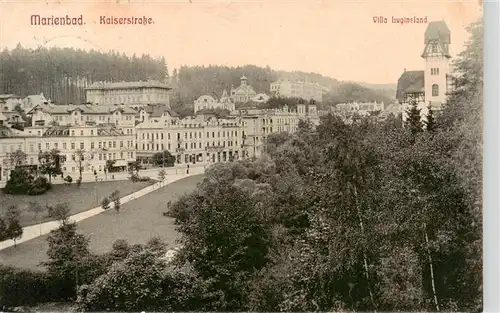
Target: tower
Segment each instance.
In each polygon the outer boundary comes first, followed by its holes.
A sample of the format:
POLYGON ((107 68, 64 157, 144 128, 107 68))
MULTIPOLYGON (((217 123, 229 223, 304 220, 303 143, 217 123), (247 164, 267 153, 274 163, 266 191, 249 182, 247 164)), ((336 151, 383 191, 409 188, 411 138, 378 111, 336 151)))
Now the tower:
POLYGON ((430 22, 425 32, 424 39, 425 48, 421 56, 424 60, 425 64, 424 78, 425 98, 425 105, 428 106, 438 107, 446 101, 447 93, 447 80, 449 75, 450 67, 449 65, 451 56, 449 46, 451 42, 451 38, 450 31, 444 20, 438 21, 430 22))
POLYGON ((241 86, 246 86, 247 84, 247 78, 244 76, 242 76, 241 79, 241 86))

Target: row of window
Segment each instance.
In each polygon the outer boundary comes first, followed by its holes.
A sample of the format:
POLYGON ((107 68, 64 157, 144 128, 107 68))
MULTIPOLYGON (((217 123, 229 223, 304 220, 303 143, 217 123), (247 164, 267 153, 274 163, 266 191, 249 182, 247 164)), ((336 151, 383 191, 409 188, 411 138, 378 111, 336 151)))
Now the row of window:
MULTIPOLYGON (((109 149, 113 148, 114 149, 118 147, 123 149, 124 145, 124 141, 98 141, 97 144, 98 149, 103 149, 109 148, 109 149)), ((50 143, 45 143, 45 150, 60 149, 64 150, 68 149, 68 143, 63 142, 60 146, 58 142, 54 142, 52 147, 50 143)), ((86 146, 84 142, 80 142, 77 146, 77 142, 71 142, 69 146, 71 150, 80 149, 85 150, 86 146)), ((133 140, 128 140, 130 141, 126 141, 126 148, 133 148, 133 140)), ((29 152, 34 152, 34 144, 29 144, 29 152)), ((95 149, 95 142, 91 141, 90 144, 90 149, 95 149)), ((37 144, 38 151, 42 151, 42 142, 37 144)), ((22 150, 20 144, 19 146, 19 150, 22 150)))
MULTIPOLYGON (((158 151, 163 151, 164 149, 164 144, 156 143, 158 144, 144 144, 143 142, 142 146, 142 150, 145 151, 155 150, 158 151)), ((235 141, 230 140, 226 141, 222 141, 222 146, 220 141, 218 141, 217 146, 229 147, 238 146, 238 141, 235 141)), ((190 142, 192 143, 185 143, 184 145, 184 149, 201 149, 202 147, 202 143, 190 142)), ((170 143, 168 143, 167 146, 167 150, 170 151, 172 147, 170 143)), ((214 141, 213 141, 211 146, 216 146, 216 142, 214 141)), ((179 149, 181 148, 181 144, 179 143, 178 142, 177 147, 179 149)), ((207 142, 205 146, 210 147, 210 142, 207 142)))
POLYGON ((431 75, 434 76, 438 76, 439 74, 439 68, 432 68, 430 69, 431 71, 431 75))
MULTIPOLYGON (((154 140, 156 136, 157 141, 158 140, 163 140, 164 138, 164 133, 142 133, 142 139, 145 140, 150 140, 150 139, 154 140)), ((229 130, 227 131, 222 131, 222 137, 237 137, 238 135, 238 131, 229 130)), ((202 138, 202 132, 189 132, 189 139, 193 139, 202 138)), ((211 132, 211 137, 210 136, 210 132, 207 132, 206 135, 207 138, 216 138, 215 137, 216 132, 211 132)), ((177 140, 181 140, 181 133, 177 133, 177 140)), ((188 139, 188 132, 184 133, 184 139, 188 139)), ((167 139, 170 140, 171 138, 170 133, 167 133, 167 139)), ((221 137, 221 131, 217 132, 217 137, 221 137)))

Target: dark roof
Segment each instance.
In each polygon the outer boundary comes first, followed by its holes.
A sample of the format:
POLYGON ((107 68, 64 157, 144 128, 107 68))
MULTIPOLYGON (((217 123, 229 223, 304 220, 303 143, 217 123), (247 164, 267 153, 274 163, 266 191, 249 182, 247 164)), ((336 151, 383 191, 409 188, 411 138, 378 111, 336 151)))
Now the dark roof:
POLYGON ((178 117, 178 114, 170 109, 165 105, 164 104, 161 104, 157 105, 149 105, 142 108, 152 117, 161 117, 165 111, 166 112, 171 116, 174 117, 178 117))
POLYGON ((424 85, 424 71, 405 71, 398 80, 396 95, 397 100, 402 100, 405 98, 405 94, 409 92, 425 92, 424 85))
POLYGON ((425 32, 425 35, 424 44, 426 44, 430 41, 436 40, 442 43, 443 44, 450 44, 451 42, 451 38, 450 31, 447 25, 444 20, 440 20, 442 21, 434 21, 429 23, 425 32))

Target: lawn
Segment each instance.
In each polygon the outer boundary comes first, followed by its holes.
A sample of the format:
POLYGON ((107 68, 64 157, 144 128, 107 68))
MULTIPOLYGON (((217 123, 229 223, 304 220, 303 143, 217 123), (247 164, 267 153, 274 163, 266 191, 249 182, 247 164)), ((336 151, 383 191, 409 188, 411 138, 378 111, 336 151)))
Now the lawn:
MULTIPOLYGON (((160 237, 170 246, 174 246, 179 235, 176 231, 173 219, 161 215, 167 210, 166 205, 167 201, 174 201, 184 194, 193 190, 203 178, 202 174, 182 179, 156 191, 122 205, 119 213, 111 210, 86 219, 78 223, 78 230, 87 236, 90 240, 91 250, 95 253, 103 253, 110 250, 114 241, 118 239, 125 239, 131 244, 144 244, 152 237, 160 237)), ((48 234, 20 244, 16 247, 10 247, 0 251, 0 264, 11 265, 35 270, 40 269, 39 262, 47 260, 46 252, 48 247, 46 240, 48 234)))
POLYGON ((4 216, 10 205, 17 205, 21 213, 20 221, 22 226, 27 226, 52 220, 47 216, 47 212, 40 213, 35 219, 35 215, 29 211, 28 206, 29 202, 37 202, 44 206, 49 205, 54 205, 58 203, 65 202, 69 204, 71 210, 71 214, 79 213, 93 208, 99 205, 103 198, 110 195, 115 190, 119 190, 121 195, 124 196, 146 187, 152 184, 151 182, 138 182, 134 183, 129 180, 116 181, 92 182, 82 183, 80 187, 75 184, 67 185, 61 184, 53 185, 51 190, 44 194, 35 196, 21 195, 13 195, 5 194, 0 189, 0 216, 4 216))

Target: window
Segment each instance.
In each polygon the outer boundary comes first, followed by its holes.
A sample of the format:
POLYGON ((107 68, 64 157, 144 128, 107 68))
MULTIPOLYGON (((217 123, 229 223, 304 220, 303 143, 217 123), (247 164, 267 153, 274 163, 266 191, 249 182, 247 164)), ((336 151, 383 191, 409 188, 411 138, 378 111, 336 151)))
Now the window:
POLYGON ((67 147, 67 145, 64 141, 63 145, 63 149, 66 149, 67 147))
POLYGON ((74 150, 75 148, 75 144, 73 141, 71 144, 71 149, 74 150))
POLYGON ((437 84, 433 84, 432 87, 432 96, 434 97, 439 96, 439 86, 437 84))
POLYGON ((84 142, 81 142, 80 145, 80 149, 83 150, 84 148, 84 142))

